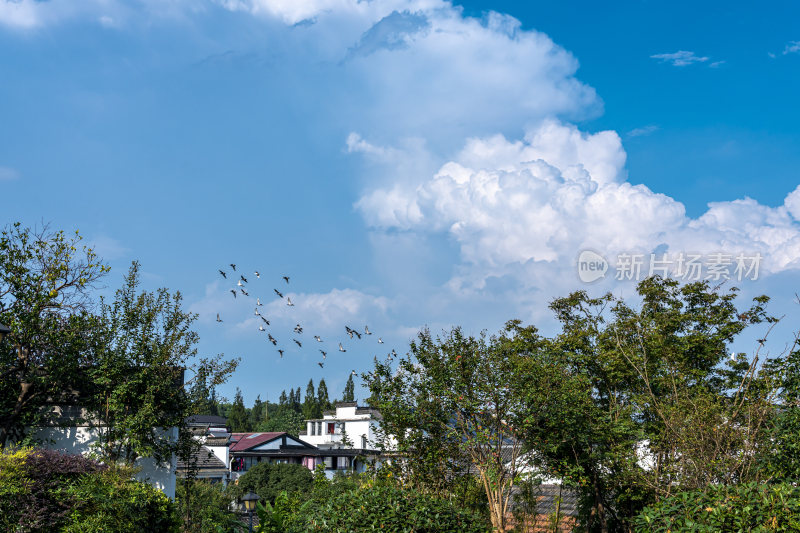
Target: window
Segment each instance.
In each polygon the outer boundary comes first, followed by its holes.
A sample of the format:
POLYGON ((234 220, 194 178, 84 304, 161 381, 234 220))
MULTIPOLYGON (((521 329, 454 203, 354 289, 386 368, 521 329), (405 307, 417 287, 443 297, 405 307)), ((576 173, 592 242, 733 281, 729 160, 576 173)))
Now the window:
POLYGON ((349 466, 349 458, 347 457, 338 457, 337 465, 337 469, 347 469, 349 466))
POLYGON ((315 422, 311 422, 310 425, 310 433, 312 436, 316 434, 316 424, 315 422))
POLYGON ((335 429, 336 425, 335 423, 328 423, 327 426, 327 433, 331 435, 332 435, 335 433, 335 429))
POLYGON ((361 438, 361 447, 362 449, 366 449, 367 447, 367 439, 366 435, 362 435, 361 438))
POLYGON ((329 456, 328 456, 324 458, 325 469, 334 469, 334 458, 329 456))

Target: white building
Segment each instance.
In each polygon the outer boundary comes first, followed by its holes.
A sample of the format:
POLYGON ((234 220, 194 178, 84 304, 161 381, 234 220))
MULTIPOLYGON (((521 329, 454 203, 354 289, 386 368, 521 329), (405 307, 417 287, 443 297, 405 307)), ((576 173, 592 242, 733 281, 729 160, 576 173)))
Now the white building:
POLYGON ((313 445, 322 450, 347 448, 352 449, 375 450, 379 436, 377 432, 382 420, 379 411, 365 407, 360 407, 354 402, 340 402, 335 405, 335 410, 325 411, 321 419, 306 420, 306 431, 300 433, 300 437, 306 442, 313 445))

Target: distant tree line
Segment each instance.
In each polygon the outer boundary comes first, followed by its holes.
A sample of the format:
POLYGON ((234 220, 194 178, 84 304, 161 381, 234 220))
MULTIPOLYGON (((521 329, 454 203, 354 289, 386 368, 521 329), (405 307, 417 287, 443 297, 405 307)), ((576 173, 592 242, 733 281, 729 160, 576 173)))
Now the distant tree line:
MULTIPOLYGON (((245 407, 241 389, 237 389, 232 403, 218 401, 214 388, 207 385, 203 375, 195 380, 191 393, 196 409, 196 414, 205 414, 223 416, 228 419, 228 424, 233 432, 266 432, 283 431, 296 435, 305 428, 305 420, 323 417, 323 411, 333 409, 336 400, 331 401, 325 379, 321 379, 316 387, 312 378, 306 386, 305 397, 301 392, 301 387, 282 390, 277 403, 262 400, 259 394, 251 407, 245 407)), ((346 402, 355 401, 353 377, 351 373, 345 386, 341 401, 346 402)))

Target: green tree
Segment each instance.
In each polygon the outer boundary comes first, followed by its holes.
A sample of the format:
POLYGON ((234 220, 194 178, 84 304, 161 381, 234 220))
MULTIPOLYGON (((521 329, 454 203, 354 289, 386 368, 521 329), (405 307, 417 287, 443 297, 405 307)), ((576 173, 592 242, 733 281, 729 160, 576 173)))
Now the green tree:
POLYGON ((269 419, 261 422, 256 426, 255 430, 263 432, 286 432, 297 436, 306 426, 305 421, 302 415, 287 406, 278 406, 272 413, 269 419))
POLYGON ((313 475, 309 469, 301 465, 293 464, 270 464, 266 462, 261 462, 250 468, 231 489, 234 496, 239 497, 249 492, 256 492, 263 501, 274 503, 278 494, 282 492, 307 494, 312 488, 313 475))
POLYGON ((511 494, 521 466, 523 444, 517 429, 525 422, 527 407, 523 401, 527 377, 519 372, 521 354, 539 349, 543 342, 533 328, 522 328, 512 321, 499 336, 487 338, 485 334, 475 337, 465 335, 460 328, 455 328, 443 337, 434 339, 428 330, 423 330, 411 345, 409 354, 400 358, 395 369, 390 361, 376 363, 375 370, 366 377, 371 394, 370 404, 378 408, 383 416, 382 430, 393 438, 401 457, 394 463, 404 469, 403 478, 450 492, 459 478, 452 473, 469 468, 476 472, 487 498, 491 521, 496 531, 505 531, 510 510, 511 494))
POLYGON ((121 289, 117 291, 111 305, 101 300, 101 317, 103 324, 100 347, 95 363, 85 371, 91 380, 92 393, 86 404, 92 418, 99 421, 97 449, 110 461, 130 463, 143 456, 154 458, 158 462, 166 461, 180 447, 173 428, 178 428, 180 438, 189 438, 183 431, 186 417, 192 413, 192 398, 187 389, 192 383, 184 383, 184 370, 189 367, 213 387, 225 381, 238 364, 238 360, 224 361, 221 356, 197 359, 196 347, 198 336, 191 328, 196 316, 182 309, 182 296, 162 288, 155 292, 140 291, 139 264, 134 261, 121 289))
POLYGON ((317 387, 317 397, 318 413, 315 417, 322 417, 322 411, 327 410, 331 408, 327 386, 323 377, 319 383, 317 387))
POLYGON ((637 309, 610 295, 592 299, 582 290, 550 304, 562 326, 559 336, 521 360, 528 376, 525 402, 530 414, 521 429, 543 471, 581 489, 584 526, 591 530, 605 531, 630 529, 631 521, 645 505, 669 496, 677 489, 702 488, 712 483, 735 483, 757 479, 760 435, 771 413, 774 388, 766 374, 758 375, 758 356, 749 362, 742 357, 729 358, 729 345, 748 325, 775 321, 765 313, 766 297, 756 298, 750 307, 739 311, 735 305, 736 289, 724 292, 704 282, 680 285, 677 281, 655 277, 641 282, 637 288, 641 303, 637 309))
POLYGON ((321 418, 321 409, 318 403, 314 385, 313 383, 313 379, 310 379, 307 388, 302 408, 302 414, 305 419, 321 418))
POLYGON ((349 376, 344 388, 342 402, 355 402, 354 384, 352 372, 349 376))
POLYGON ((83 369, 92 364, 95 349, 94 336, 98 320, 90 313, 92 305, 91 290, 108 270, 92 249, 82 244, 80 234, 68 235, 61 231, 52 231, 46 226, 40 230, 33 230, 16 223, 3 230, 0 236, 0 322, 11 328, 11 332, 0 344, 0 447, 11 439, 19 440, 24 437, 25 428, 45 424, 51 413, 49 406, 55 398, 62 398, 73 391, 85 389, 83 369))
POLYGON ((237 386, 233 404, 228 415, 228 424, 232 432, 246 432, 250 431, 249 418, 247 411, 244 405, 242 394, 239 388, 237 386))
POLYGON ((280 406, 284 406, 289 404, 289 400, 288 398, 285 390, 282 390, 279 400, 279 404, 280 406))
POLYGON ((249 427, 255 429, 259 423, 263 421, 265 417, 265 412, 266 404, 260 399, 260 395, 258 395, 250 411, 250 416, 249 427))

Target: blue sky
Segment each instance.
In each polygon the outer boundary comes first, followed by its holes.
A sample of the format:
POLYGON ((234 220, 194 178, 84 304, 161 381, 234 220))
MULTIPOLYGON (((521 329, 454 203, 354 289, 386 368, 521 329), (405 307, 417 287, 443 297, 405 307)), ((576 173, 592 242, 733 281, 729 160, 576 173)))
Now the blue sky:
POLYGON ((557 3, 487 2, 311 0, 137 1, 0 1, 0 220, 81 230, 113 267, 108 290, 116 286, 133 258, 142 262, 146 285, 180 290, 199 317, 200 351, 243 357, 242 367, 222 392, 229 396, 238 385, 248 401, 323 377, 338 395, 351 369, 368 370, 373 356, 404 350, 420 326, 497 330, 507 319, 520 318, 552 331, 547 301, 577 288, 629 296, 634 283, 608 276, 589 286, 577 279, 575 261, 588 248, 612 261, 621 253, 760 253, 760 278, 741 282, 745 297, 764 292, 774 297, 776 311, 790 313, 800 265, 799 119, 800 7, 790 2, 728 3, 722 8, 679 2, 557 3), (283 360, 259 330, 252 298, 233 298, 217 270, 233 262, 246 274, 251 297, 260 296, 273 334, 287 350, 283 360), (345 324, 362 330, 367 323, 375 335, 358 341, 345 336, 345 324), (274 287, 292 296, 294 308, 274 296, 274 287), (330 353, 320 369, 318 343, 330 353))

